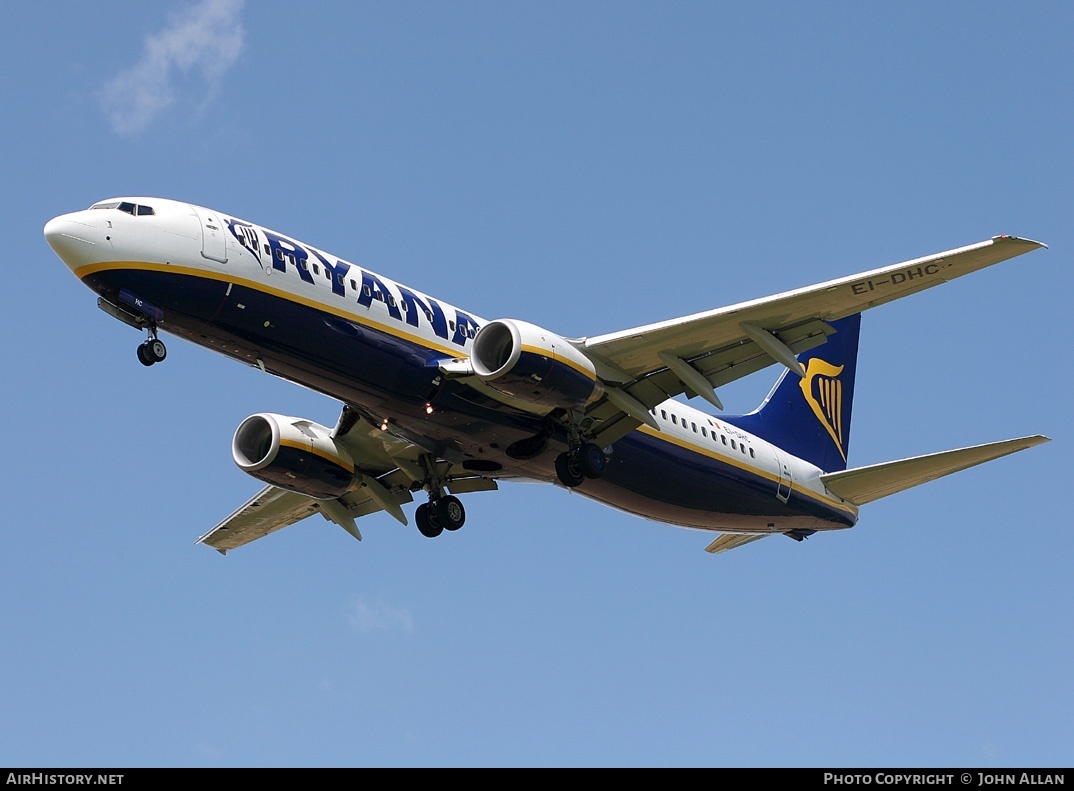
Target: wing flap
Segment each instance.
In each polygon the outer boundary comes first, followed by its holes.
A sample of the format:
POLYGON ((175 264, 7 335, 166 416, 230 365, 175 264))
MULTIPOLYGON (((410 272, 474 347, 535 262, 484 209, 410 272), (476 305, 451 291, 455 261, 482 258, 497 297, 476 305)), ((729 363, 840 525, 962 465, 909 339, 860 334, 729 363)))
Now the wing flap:
POLYGON ((1024 437, 942 452, 820 475, 820 479, 831 493, 855 505, 861 505, 945 476, 1049 441, 1044 435, 1024 437))

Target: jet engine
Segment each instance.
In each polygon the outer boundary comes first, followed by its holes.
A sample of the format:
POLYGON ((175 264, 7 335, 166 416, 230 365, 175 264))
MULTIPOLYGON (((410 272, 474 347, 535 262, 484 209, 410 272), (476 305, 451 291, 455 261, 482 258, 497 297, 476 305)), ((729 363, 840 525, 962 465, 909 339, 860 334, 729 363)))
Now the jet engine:
POLYGON ((501 319, 486 323, 474 337, 470 358, 473 370, 479 379, 493 389, 518 399, 543 406, 576 408, 584 405, 601 390, 593 363, 565 339, 540 327, 519 320, 501 319))
POLYGON ((232 442, 233 459, 240 469, 266 483, 314 498, 324 500, 338 498, 351 489, 355 479, 355 466, 349 453, 332 438, 330 429, 308 420, 271 413, 258 413, 245 419, 237 429, 232 442))

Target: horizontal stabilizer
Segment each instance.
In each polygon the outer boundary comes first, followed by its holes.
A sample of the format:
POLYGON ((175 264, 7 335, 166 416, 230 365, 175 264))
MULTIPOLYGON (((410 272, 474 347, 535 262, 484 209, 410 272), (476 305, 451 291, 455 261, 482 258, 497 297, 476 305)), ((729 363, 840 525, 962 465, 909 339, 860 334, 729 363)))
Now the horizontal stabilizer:
POLYGON ((714 540, 706 547, 706 551, 712 554, 715 554, 729 550, 771 535, 770 533, 756 533, 746 534, 722 533, 719 537, 714 540))
POLYGON ((1047 442, 1050 438, 1040 435, 1024 437, 851 469, 821 475, 820 479, 831 493, 855 505, 861 505, 994 459, 1047 442))

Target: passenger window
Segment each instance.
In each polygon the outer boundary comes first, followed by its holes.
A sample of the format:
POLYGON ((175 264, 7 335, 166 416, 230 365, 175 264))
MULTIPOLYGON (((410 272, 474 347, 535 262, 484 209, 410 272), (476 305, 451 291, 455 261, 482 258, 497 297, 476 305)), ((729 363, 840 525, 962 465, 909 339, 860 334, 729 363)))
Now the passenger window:
POLYGON ((725 435, 721 435, 721 440, 723 445, 727 446, 727 438, 725 435))
POLYGON ((730 443, 732 449, 737 449, 736 441, 733 438, 730 443))
POLYGON ((661 409, 661 415, 662 419, 667 420, 668 416, 666 410, 661 409))
POLYGON ((707 437, 708 436, 707 433, 706 428, 703 426, 701 430, 701 433, 703 437, 707 437))
POLYGON ((678 421, 677 420, 677 416, 673 413, 671 417, 672 423, 677 425, 678 421))
POLYGON ((751 458, 755 458, 755 453, 753 448, 751 447, 749 450, 749 454, 751 458))
POLYGON ((363 288, 363 292, 366 297, 370 297, 371 293, 370 286, 364 284, 363 288))
POLYGON ((314 274, 315 274, 319 275, 320 273, 319 267, 317 264, 313 264, 313 268, 314 274))
POLYGON ((352 290, 357 290, 357 286, 355 280, 351 279, 353 280, 350 280, 350 286, 352 290))
POLYGON ((698 431, 696 423, 691 422, 691 427, 693 432, 696 433, 698 431))

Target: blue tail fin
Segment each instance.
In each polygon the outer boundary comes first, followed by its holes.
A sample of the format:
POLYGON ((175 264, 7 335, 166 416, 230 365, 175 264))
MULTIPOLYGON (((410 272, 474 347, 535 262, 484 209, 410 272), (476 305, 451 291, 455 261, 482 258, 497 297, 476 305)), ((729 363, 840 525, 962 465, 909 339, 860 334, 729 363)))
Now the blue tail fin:
POLYGON ((749 414, 723 418, 728 422, 764 439, 828 472, 846 470, 850 435, 851 419, 861 314, 856 314, 830 323, 835 331, 822 346, 798 355, 798 359, 807 370, 804 378, 786 370, 761 406, 749 414))

